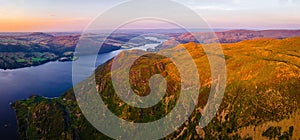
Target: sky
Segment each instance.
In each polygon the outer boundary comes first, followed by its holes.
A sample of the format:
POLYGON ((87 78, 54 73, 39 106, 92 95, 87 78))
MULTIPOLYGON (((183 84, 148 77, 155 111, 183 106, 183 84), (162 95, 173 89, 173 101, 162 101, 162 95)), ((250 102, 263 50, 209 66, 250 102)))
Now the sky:
MULTIPOLYGON (((0 32, 25 32, 46 31, 50 32, 63 31, 82 31, 99 15, 109 9, 121 3, 127 2, 124 0, 0 0, 0 32)), ((175 0, 175 1, 184 5, 193 10, 198 14, 213 28, 247 29, 300 29, 300 0, 175 0)), ((159 23, 155 23, 155 21, 144 21, 129 28, 168 28, 168 24, 159 23), (145 27, 145 25, 151 25, 150 27, 145 27)))

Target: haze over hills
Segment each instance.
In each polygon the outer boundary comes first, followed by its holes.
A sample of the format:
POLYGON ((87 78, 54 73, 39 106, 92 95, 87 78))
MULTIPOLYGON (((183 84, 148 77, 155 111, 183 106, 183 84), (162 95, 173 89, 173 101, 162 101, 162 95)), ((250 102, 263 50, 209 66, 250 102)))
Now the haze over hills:
MULTIPOLYGON (((249 40, 233 43, 223 43, 222 47, 225 55, 227 72, 227 86, 224 99, 216 116, 209 125, 201 129, 198 126, 200 117, 207 100, 211 86, 211 80, 209 71, 209 65, 206 54, 201 47, 209 48, 211 44, 204 44, 202 45, 191 42, 183 45, 189 52, 193 58, 198 68, 201 81, 201 89, 199 93, 198 105, 186 123, 173 133, 167 136, 165 139, 275 139, 300 139, 300 49, 300 37, 280 39, 259 39, 249 40)), ((12 105, 16 111, 18 122, 20 139, 56 139, 60 138, 65 139, 108 139, 108 137, 98 131, 85 119, 78 106, 72 88, 57 99, 48 99, 37 96, 33 96, 26 100, 16 102, 12 105)), ((109 109, 120 118, 135 122, 150 122, 154 119, 158 119, 165 114, 169 112, 176 103, 176 99, 179 95, 178 86, 176 81, 180 81, 180 77, 173 64, 170 60, 154 55, 147 55, 136 61, 132 67, 129 75, 133 77, 132 86, 138 93, 142 93, 148 90, 146 85, 140 83, 156 73, 160 73, 167 80, 170 85, 167 90, 166 96, 162 99, 162 106, 156 106, 153 108, 148 108, 142 111, 137 108, 132 108, 128 105, 122 102, 115 93, 114 89, 111 82, 111 60, 97 68, 94 75, 75 87, 84 90, 86 94, 89 94, 93 88, 87 86, 92 77, 96 76, 97 90, 109 109)), ((180 57, 180 46, 161 51, 171 51, 174 57, 180 57)), ((135 50, 130 53, 122 53, 117 56, 126 59, 135 54, 135 50)), ((238 40, 250 32, 247 31, 239 31, 242 37, 234 38, 238 40)), ((228 37, 236 33, 228 32, 228 37)), ((269 32, 259 34, 269 35, 269 32)), ((214 55, 213 51, 207 55, 214 55)), ((283 35, 275 35, 274 38, 278 37, 283 35)))

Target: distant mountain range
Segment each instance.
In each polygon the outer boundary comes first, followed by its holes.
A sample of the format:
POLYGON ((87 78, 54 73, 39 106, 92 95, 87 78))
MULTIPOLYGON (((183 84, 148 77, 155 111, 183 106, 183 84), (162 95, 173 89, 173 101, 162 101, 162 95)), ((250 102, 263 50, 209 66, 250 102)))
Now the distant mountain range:
MULTIPOLYGON (((273 38, 280 39, 293 37, 298 36, 300 36, 300 30, 265 30, 261 31, 243 30, 228 30, 230 31, 216 32, 215 33, 217 38, 212 38, 211 36, 207 36, 211 34, 209 33, 194 33, 197 38, 200 38, 200 43, 207 43, 214 42, 218 39, 220 43, 230 43, 239 42, 244 40, 248 40, 256 38, 273 38)), ((178 40, 185 43, 190 42, 197 42, 193 36, 192 37, 190 33, 185 33, 179 36, 178 35, 178 40)))
POLYGON ((190 42, 205 43, 205 44, 218 42, 223 43, 232 43, 239 42, 245 40, 249 40, 257 38, 268 38, 281 39, 293 37, 300 36, 300 30, 263 30, 259 31, 247 30, 231 30, 227 31, 221 31, 213 33, 211 32, 199 32, 189 33, 177 34, 173 34, 173 38, 172 38, 168 41, 158 47, 159 49, 166 48, 167 48, 178 45, 180 43, 186 43, 190 42))
MULTIPOLYGON (((57 60, 68 61, 77 60, 73 53, 81 36, 81 42, 85 44, 80 46, 84 48, 86 54, 93 53, 95 46, 101 46, 100 42, 105 39, 103 34, 90 33, 85 35, 84 37, 77 33, 47 33, 37 32, 33 33, 0 33, 0 69, 12 69, 38 65, 57 60)), ((176 32, 164 33, 165 35, 170 37, 169 39, 157 47, 156 50, 164 49, 176 46, 181 43, 195 42, 207 44, 216 42, 225 43, 232 43, 259 38, 267 38, 282 39, 291 37, 300 36, 300 30, 265 30, 261 31, 243 30, 230 30, 228 31, 221 31, 215 32, 215 37, 212 33, 204 32, 186 33, 176 32), (198 41, 194 38, 200 39, 198 41)), ((98 53, 105 53, 124 48, 129 48, 141 46, 150 43, 155 43, 155 41, 139 36, 147 32, 148 30, 144 31, 140 31, 127 33, 121 32, 114 33, 109 36, 102 45, 98 53)), ((157 35, 158 39, 163 36, 157 35)), ((154 30, 155 33, 160 31, 154 30)))

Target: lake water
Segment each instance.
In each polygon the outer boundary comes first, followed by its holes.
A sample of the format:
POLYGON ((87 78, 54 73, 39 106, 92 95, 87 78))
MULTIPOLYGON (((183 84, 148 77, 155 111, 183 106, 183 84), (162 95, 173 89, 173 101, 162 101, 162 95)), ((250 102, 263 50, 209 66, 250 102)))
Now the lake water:
MULTIPOLYGON (((30 67, 12 70, 0 70, 0 92, 1 96, 0 101, 0 139, 17 139, 17 126, 16 122, 15 113, 10 104, 15 101, 25 99, 29 97, 34 94, 39 95, 50 98, 59 96, 67 90, 72 87, 72 62, 51 62, 35 67, 30 67)), ((119 54, 122 50, 118 50, 112 52, 98 55, 96 64, 97 66, 102 64, 108 60, 119 54)), ((83 72, 78 78, 82 80, 91 75, 94 70, 94 67, 90 67, 83 72)), ((153 48, 160 44, 147 44, 143 46, 136 48, 138 49, 146 50, 148 48, 153 48)), ((91 56, 82 56, 78 59, 89 61, 91 58, 91 56)), ((164 40, 160 40, 161 43, 164 40)))

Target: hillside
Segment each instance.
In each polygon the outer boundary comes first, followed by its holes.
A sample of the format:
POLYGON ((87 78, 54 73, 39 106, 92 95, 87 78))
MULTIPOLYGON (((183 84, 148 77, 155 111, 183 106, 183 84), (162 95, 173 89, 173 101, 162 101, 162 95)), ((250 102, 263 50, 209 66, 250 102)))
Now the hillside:
MULTIPOLYGON (((76 33, 68 33, 62 34, 54 33, 54 35, 46 33, 36 32, 34 33, 18 33, 0 34, 0 69, 13 69, 31 66, 35 66, 40 65, 46 63, 50 61, 72 61, 76 59, 73 54, 80 37, 80 34, 76 33)), ((98 53, 105 53, 117 50, 121 48, 124 44, 128 47, 134 47, 141 46, 148 43, 154 43, 155 41, 148 40, 142 37, 138 38, 138 41, 132 42, 130 44, 126 44, 129 40, 138 36, 137 34, 112 34, 104 43, 98 53)), ((91 48, 95 48, 95 46, 100 46, 101 41, 104 40, 105 35, 93 35, 85 36, 85 41, 91 46, 85 45, 85 50, 90 50, 91 48)))
MULTIPOLYGON (((205 52, 200 48, 204 47, 209 48, 212 44, 201 45, 193 43, 184 44, 184 46, 190 53, 196 63, 201 81, 201 89, 199 95, 198 104, 188 121, 172 134, 168 135, 165 139, 272 139, 300 139, 300 37, 295 38, 277 39, 260 39, 248 40, 236 43, 232 43, 222 44, 227 66, 227 85, 223 101, 216 116, 209 125, 201 129, 197 126, 203 109, 206 103, 211 86, 211 81, 209 69, 209 65, 205 52)), ((78 107, 72 88, 57 99, 47 99, 37 96, 33 96, 26 100, 16 102, 12 105, 16 111, 20 139, 107 139, 109 138, 99 132, 89 124, 78 107)), ((150 122, 158 119, 165 115, 172 110, 180 93, 178 89, 180 88, 180 75, 171 61, 167 58, 156 55, 146 55, 137 60, 130 70, 131 81, 131 86, 137 94, 142 95, 149 93, 149 88, 146 81, 154 74, 160 73, 167 81, 167 89, 166 95, 159 104, 153 107, 142 110, 138 108, 133 108, 128 105, 123 103, 116 94, 112 86, 110 73, 112 62, 111 60, 97 68, 95 74, 98 92, 110 110, 119 117, 132 122, 150 122)), ((90 77, 85 81, 75 87, 81 89, 87 89, 86 94, 90 93, 91 88, 85 85, 93 77, 90 77)), ((162 51, 171 51, 175 57, 180 57, 180 46, 162 51)), ((122 53, 116 57, 127 59, 137 52, 132 51, 130 54, 126 53, 122 53)))
POLYGON ((72 52, 73 52, 79 39, 79 35, 58 36, 54 36, 50 34, 35 32, 37 33, 23 34, 18 34, 0 35, 0 69, 12 69, 26 67, 31 66, 35 66, 46 63, 50 61, 63 60, 61 59, 71 61, 75 59, 72 52))

